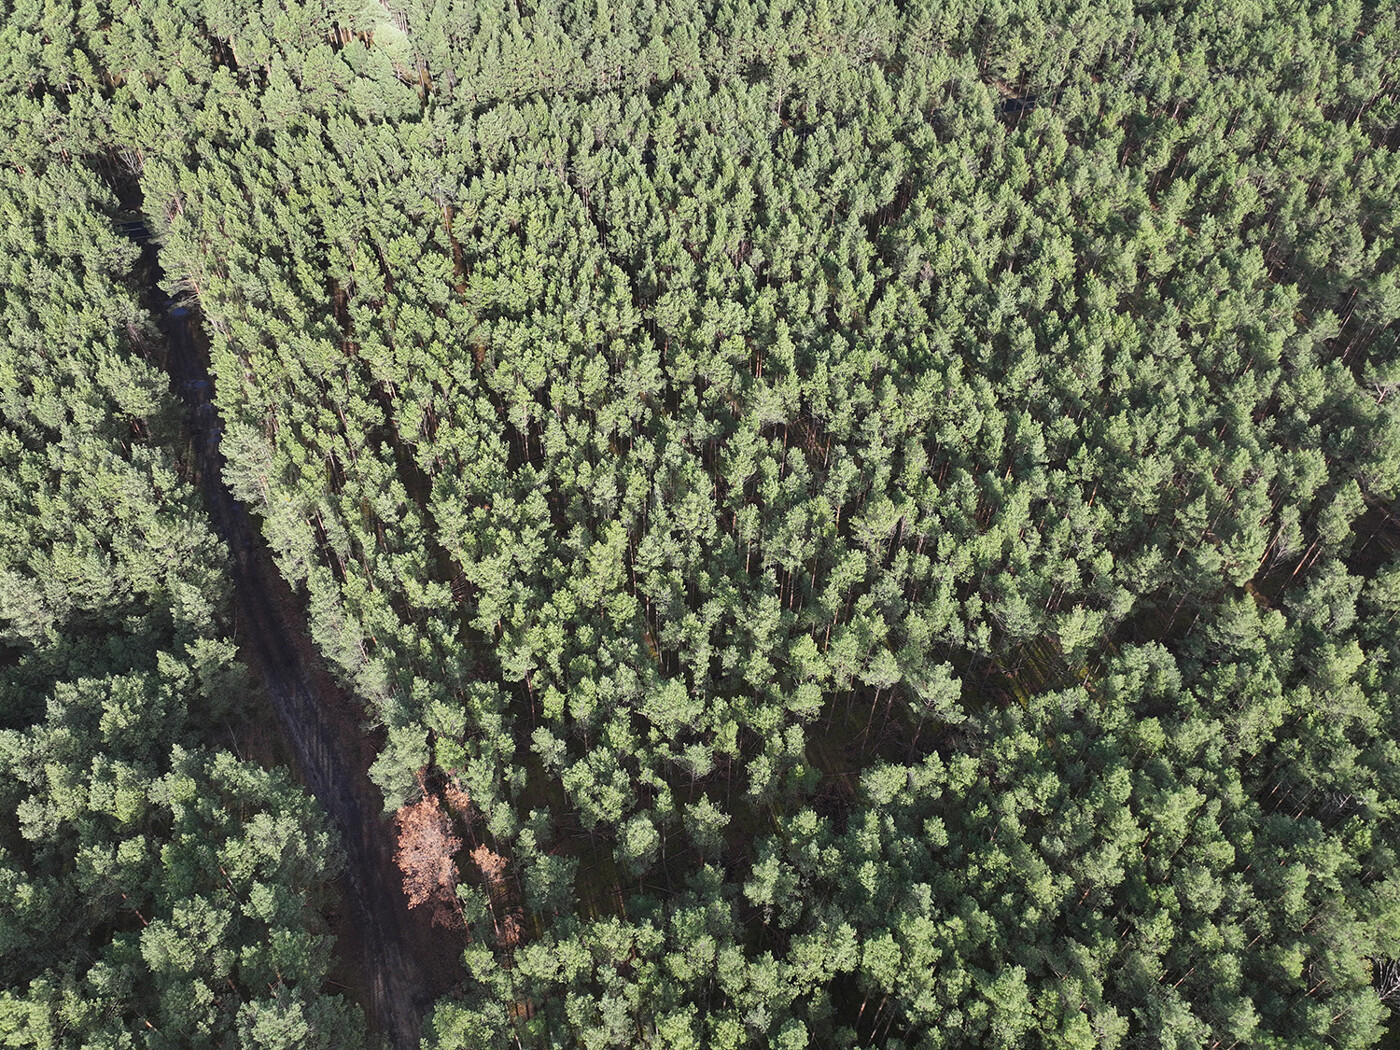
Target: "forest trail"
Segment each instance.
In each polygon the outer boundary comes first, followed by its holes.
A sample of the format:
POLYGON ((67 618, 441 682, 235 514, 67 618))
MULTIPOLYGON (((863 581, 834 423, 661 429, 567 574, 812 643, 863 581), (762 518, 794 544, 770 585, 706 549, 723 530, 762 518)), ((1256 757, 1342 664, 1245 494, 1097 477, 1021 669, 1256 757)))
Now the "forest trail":
POLYGON ((277 572, 247 512, 223 483, 223 458, 220 448, 221 422, 212 401, 213 386, 205 358, 191 334, 195 317, 183 308, 167 308, 160 317, 169 345, 168 368, 174 387, 187 404, 202 484, 214 530, 229 544, 241 656, 263 684, 306 787, 322 803, 338 833, 347 860, 342 882, 353 942, 359 941, 359 980, 371 1021, 395 1050, 408 1050, 419 1046, 422 1018, 432 1002, 451 988, 460 972, 458 934, 430 926, 426 909, 411 914, 394 857, 394 827, 382 809, 382 797, 366 773, 375 748, 365 746, 360 708, 319 668, 289 587, 277 572))

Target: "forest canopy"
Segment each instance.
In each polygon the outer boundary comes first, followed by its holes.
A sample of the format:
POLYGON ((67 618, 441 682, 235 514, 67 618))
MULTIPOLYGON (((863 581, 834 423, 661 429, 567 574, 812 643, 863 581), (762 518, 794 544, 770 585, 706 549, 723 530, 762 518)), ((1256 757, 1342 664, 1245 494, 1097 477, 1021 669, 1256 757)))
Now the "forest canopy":
POLYGON ((1380 0, 851 2, 431 3, 21 3, 3 8, 4 231, 0 581, 0 858, 17 902, 0 911, 0 1032, 15 1045, 190 1046, 195 1025, 211 1045, 265 1045, 287 1011, 328 1047, 365 1024, 327 985, 316 907, 258 906, 196 924, 187 901, 234 907, 171 859, 270 820, 284 831, 272 884, 319 887, 331 873, 321 818, 286 778, 216 753, 209 734, 244 688, 219 610, 225 559, 178 464, 185 441, 120 214, 138 213, 167 294, 198 318, 208 350, 228 489, 251 510, 327 664, 362 704, 384 808, 420 822, 455 859, 429 877, 466 942, 460 981, 426 1018, 424 1047, 1357 1048, 1378 1045, 1400 991, 1400 508, 1400 14, 1380 0), (152 913, 210 938, 198 965, 159 941, 152 913), (301 960, 269 1002, 261 937, 301 960), (58 916, 91 926, 83 952, 45 926, 58 916), (203 965, 210 993, 166 992, 203 965))
POLYGON ((16 142, 0 167, 0 260, 7 274, 0 284, 0 612, 0 1043, 13 1048, 352 1048, 363 1044, 362 1012, 323 987, 331 958, 321 907, 338 852, 313 802, 285 776, 234 756, 224 728, 258 705, 231 637, 223 552, 207 524, 193 484, 175 400, 149 352, 160 338, 134 280, 138 249, 112 225, 118 202, 94 169, 16 142))

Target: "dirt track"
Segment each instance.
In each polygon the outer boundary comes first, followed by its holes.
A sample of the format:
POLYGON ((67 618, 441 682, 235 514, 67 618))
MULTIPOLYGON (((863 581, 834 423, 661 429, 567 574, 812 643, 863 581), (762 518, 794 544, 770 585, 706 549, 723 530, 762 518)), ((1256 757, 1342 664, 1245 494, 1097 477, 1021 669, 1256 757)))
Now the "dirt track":
POLYGON ((418 1047, 423 1016, 433 1001, 453 986, 460 956, 459 936, 430 925, 425 911, 410 913, 394 858, 394 827, 382 810, 382 796, 366 775, 373 753, 360 729, 361 711, 318 664, 289 588, 276 571, 245 511, 223 484, 219 418, 212 402, 213 387, 204 358, 190 333, 193 317, 176 308, 162 317, 169 344, 169 370, 175 387, 189 407, 198 463, 213 528, 229 544, 241 656, 264 686, 305 785, 323 805, 340 836, 347 863, 342 883, 353 937, 361 949, 356 983, 363 988, 372 1024, 395 1050, 418 1047))

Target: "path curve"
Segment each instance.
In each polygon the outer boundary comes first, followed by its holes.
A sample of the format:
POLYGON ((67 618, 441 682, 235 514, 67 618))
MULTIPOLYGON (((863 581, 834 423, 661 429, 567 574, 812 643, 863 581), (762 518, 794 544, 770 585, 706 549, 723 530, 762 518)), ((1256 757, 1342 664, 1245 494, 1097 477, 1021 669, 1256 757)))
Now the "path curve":
POLYGON ((447 930, 428 931, 426 915, 410 914, 394 858, 394 827, 382 811, 382 797, 367 775, 366 764, 345 726, 357 727, 362 717, 357 706, 321 674, 306 666, 301 654, 311 647, 295 643, 305 626, 289 621, 290 590, 272 566, 245 507, 235 499, 223 480, 224 460, 219 446, 222 424, 213 400, 213 384, 207 364, 191 334, 197 315, 168 301, 160 320, 169 346, 168 368, 173 384, 188 407, 204 494, 213 528, 231 549, 230 568, 243 657, 263 685, 307 787, 321 803, 338 833, 346 859, 346 901, 361 945, 370 1019, 395 1050, 412 1050, 420 1044, 422 1018, 434 1000, 454 984, 452 968, 422 959, 425 945, 435 939, 440 949, 455 938, 447 930))

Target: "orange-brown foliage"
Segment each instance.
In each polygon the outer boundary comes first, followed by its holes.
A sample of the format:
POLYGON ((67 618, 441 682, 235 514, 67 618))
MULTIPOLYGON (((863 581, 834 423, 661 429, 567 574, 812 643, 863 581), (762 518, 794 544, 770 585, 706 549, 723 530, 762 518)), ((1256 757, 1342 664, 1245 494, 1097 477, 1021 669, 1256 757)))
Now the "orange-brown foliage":
POLYGON ((478 845, 470 855, 480 871, 488 887, 494 892, 500 888, 503 874, 507 866, 506 859, 483 845, 478 845))
POLYGON ((507 859, 483 845, 479 845, 469 855, 478 868, 488 891, 492 905, 493 915, 499 917, 497 924, 498 943, 503 947, 510 948, 519 944, 523 935, 524 927, 504 876, 508 863, 507 859))
POLYGON ((471 807, 470 795, 457 784, 455 780, 449 779, 445 785, 443 791, 444 796, 449 807, 456 811, 463 820, 470 826, 474 820, 474 814, 471 807))
POLYGON ((435 796, 427 795, 418 802, 400 808, 396 816, 398 845, 394 858, 403 875, 403 885, 411 908, 431 901, 433 923, 452 927, 460 923, 459 907, 456 896, 456 869, 453 856, 463 844, 452 832, 451 822, 435 796))

